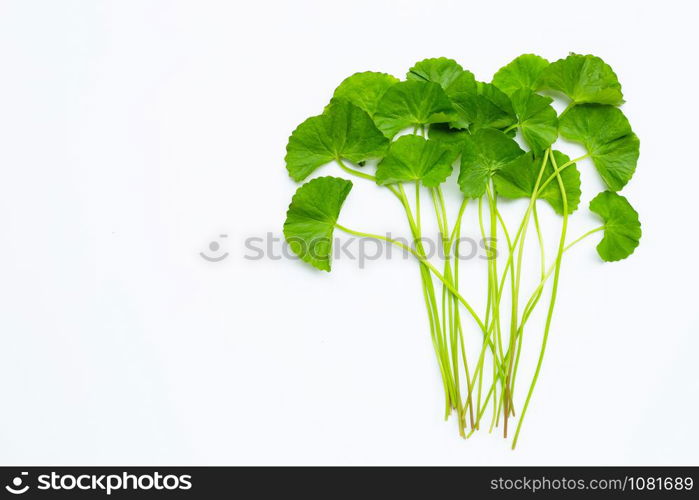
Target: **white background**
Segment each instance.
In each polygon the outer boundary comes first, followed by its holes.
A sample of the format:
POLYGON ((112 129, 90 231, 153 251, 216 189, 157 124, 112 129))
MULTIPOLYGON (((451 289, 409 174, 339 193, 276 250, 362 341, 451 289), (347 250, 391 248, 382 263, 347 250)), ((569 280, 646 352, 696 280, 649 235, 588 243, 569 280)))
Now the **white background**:
MULTIPOLYGON (((699 326, 696 214, 697 44, 694 2, 590 2, 302 1, 288 2, 0 2, 0 395, 0 464, 696 464, 699 326), (441 421, 442 395, 414 261, 371 261, 363 271, 348 259, 337 261, 331 275, 290 260, 245 260, 244 237, 279 233, 294 186, 282 163, 288 134, 305 118, 321 111, 337 83, 355 71, 378 70, 401 76, 417 59, 451 56, 484 80, 517 55, 531 51, 554 61, 572 51, 599 55, 612 65, 621 80, 627 104, 623 108, 643 144, 636 176, 624 192, 642 216, 644 241, 630 259, 613 265, 599 262, 592 238, 567 255, 548 353, 517 452, 494 434, 459 440, 454 423, 441 421), (216 238, 231 255, 220 263, 208 263, 198 256, 216 238)), ((340 221, 359 230, 406 232, 398 204, 382 190, 357 180, 340 221)), ((582 162, 584 196, 579 214, 572 218, 571 236, 597 224, 585 207, 600 186, 590 162, 582 162)), ((522 379, 529 378, 540 335, 534 327, 522 379)), ((482 280, 462 288, 477 304, 484 293, 482 280)), ((547 239, 555 242, 558 221, 545 209, 547 239)), ((475 219, 467 218, 466 234, 476 235, 475 219)), ((507 207, 512 218, 524 208, 516 203, 507 207)), ((465 276, 482 262, 464 263, 465 276)))

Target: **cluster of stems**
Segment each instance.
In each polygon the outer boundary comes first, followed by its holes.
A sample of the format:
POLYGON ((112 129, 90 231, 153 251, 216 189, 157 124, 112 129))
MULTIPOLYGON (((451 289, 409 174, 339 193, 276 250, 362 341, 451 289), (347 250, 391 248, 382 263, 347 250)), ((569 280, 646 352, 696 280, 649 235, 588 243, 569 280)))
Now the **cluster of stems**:
MULTIPOLYGON (((460 436, 467 438, 483 427, 490 431, 500 427, 505 438, 511 433, 512 419, 518 419, 511 446, 514 450, 541 369, 553 317, 563 256, 568 249, 593 233, 603 230, 604 226, 596 228, 567 243, 568 202, 560 172, 588 155, 557 166, 555 155, 548 149, 544 153, 534 190, 516 232, 509 232, 498 208, 498 196, 491 180, 480 199, 463 198, 453 225, 449 221, 445 199, 441 187, 424 187, 418 181, 414 183, 414 194, 409 197, 404 183, 390 184, 385 187, 398 199, 404 209, 413 242, 412 246, 384 236, 358 231, 336 224, 337 229, 356 236, 379 239, 402 248, 414 256, 419 262, 422 290, 433 344, 443 385, 445 398, 445 420, 455 412, 460 436), (459 244, 464 214, 469 205, 476 205, 481 238, 491 243, 487 247, 487 299, 484 314, 479 314, 460 291, 459 266, 459 244), (515 405, 515 391, 526 325, 543 294, 546 284, 551 278, 552 283, 538 360, 522 407, 515 405), (559 241, 553 263, 547 263, 537 205, 540 193, 553 181, 560 187, 563 210, 559 241), (441 271, 427 258, 423 244, 421 199, 426 191, 429 196, 436 220, 444 257, 441 271), (536 232, 539 250, 539 283, 528 295, 523 294, 521 288, 524 249, 527 232, 532 223, 536 232), (469 320, 465 327, 478 329, 481 339, 479 349, 467 350, 462 320, 464 316, 469 320), (504 236, 506 261, 499 263, 497 258, 500 235, 504 236), (501 314, 501 303, 504 295, 510 292, 509 313, 501 314), (544 179, 544 174, 549 163, 554 173, 544 179)), ((375 182, 375 177, 350 166, 338 158, 337 164, 348 174, 375 182)), ((421 128, 414 131, 425 135, 421 128)))

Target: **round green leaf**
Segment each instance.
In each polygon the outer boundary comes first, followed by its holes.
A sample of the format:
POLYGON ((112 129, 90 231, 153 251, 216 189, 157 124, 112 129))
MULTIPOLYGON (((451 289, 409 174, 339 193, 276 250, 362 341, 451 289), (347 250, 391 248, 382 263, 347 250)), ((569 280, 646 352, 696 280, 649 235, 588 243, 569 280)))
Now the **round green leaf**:
POLYGON ((475 79, 474 75, 468 70, 463 70, 457 77, 450 81, 448 85, 443 87, 447 96, 453 101, 458 101, 460 96, 464 96, 477 94, 478 90, 478 83, 475 79))
POLYGON ((463 122, 468 124, 471 131, 483 128, 506 128, 518 122, 508 96, 492 84, 477 82, 472 91, 466 88, 450 97, 459 116, 463 122))
POLYGON ((541 73, 549 64, 547 60, 539 56, 532 54, 525 54, 516 58, 507 65, 503 67, 494 75, 492 83, 506 94, 511 95, 519 89, 537 90, 537 85, 538 79, 541 73))
POLYGON ((517 143, 500 131, 492 129, 480 129, 465 139, 461 157, 461 166, 458 180, 462 193, 468 198, 478 198, 484 194, 489 178, 497 171, 524 153, 517 143))
POLYGON ((378 103, 381 98, 389 88, 400 81, 395 77, 388 74, 368 71, 355 74, 345 79, 336 89, 333 97, 347 100, 356 106, 367 112, 370 116, 374 115, 378 103))
POLYGON ((463 69, 455 60, 442 57, 436 58, 425 59, 415 64, 409 71, 406 76, 407 80, 428 81, 439 84, 445 91, 449 97, 454 93, 462 91, 466 88, 471 86, 475 87, 475 79, 472 73, 463 69))
POLYGON ((291 250, 304 261, 321 270, 330 271, 331 265, 333 231, 341 208, 352 187, 352 182, 344 179, 332 177, 320 177, 312 180, 298 188, 288 209, 283 230, 285 238, 291 250))
POLYGON ((434 187, 445 181, 452 171, 452 166, 458 154, 456 150, 445 146, 435 140, 428 140, 415 135, 405 135, 393 142, 386 157, 377 165, 376 178, 378 184, 382 185, 400 182, 419 181, 427 187, 434 187))
POLYGON ((333 99, 323 114, 307 119, 293 132, 287 145, 286 166, 291 177, 296 181, 302 181, 319 167, 337 159, 345 158, 356 163, 369 159, 383 156, 389 144, 388 139, 379 131, 370 117, 365 111, 343 99, 333 99))
MULTIPOLYGON (((521 156, 501 168, 492 176, 497 192, 503 197, 512 199, 532 197, 543 159, 544 158, 534 156, 530 153, 521 156)), ((566 195, 569 214, 573 213, 579 205, 581 193, 580 184, 580 175, 574 163, 563 169, 560 173, 566 195)), ((563 205, 560 187, 555 177, 549 184, 544 187, 538 198, 544 200, 550 204, 556 213, 563 215, 563 205)), ((554 172, 553 164, 549 159, 542 175, 540 185, 548 179, 554 172)), ((552 151, 559 168, 569 161, 569 157, 558 151, 552 151)))
POLYGON ((458 111, 458 103, 464 104, 462 101, 467 100, 471 96, 477 95, 477 82, 470 72, 465 71, 448 90, 447 94, 452 103, 454 110, 454 118, 448 124, 451 128, 468 130, 470 126, 469 122, 463 118, 463 114, 458 111))
POLYGON ((540 89, 547 89, 561 92, 570 98, 575 104, 588 103, 594 103, 614 105, 621 105, 623 101, 621 86, 614 71, 601 58, 590 55, 571 54, 565 58, 552 63, 542 71, 538 84, 540 89))
POLYGON ((590 203, 590 210, 600 216, 604 222, 604 237, 597 246, 598 253, 603 260, 610 262, 624 259, 633 253, 639 242, 642 233, 638 215, 625 197, 613 192, 606 191, 597 195, 590 203))
POLYGON ((387 137, 392 137, 401 130, 411 127, 435 123, 451 121, 455 116, 451 103, 440 85, 432 82, 418 81, 405 81, 396 84, 388 89, 378 104, 374 119, 378 127, 387 137))
POLYGON ((444 123, 430 125, 428 133, 429 139, 436 141, 460 153, 466 137, 470 135, 469 131, 459 128, 454 128, 445 123, 444 123))
POLYGON ((614 191, 622 189, 634 174, 639 154, 640 143, 637 136, 633 133, 628 121, 621 110, 612 106, 587 104, 576 106, 561 116, 560 121, 560 132, 563 137, 583 144, 587 150, 597 170, 609 188, 614 191))
POLYGON ((525 141, 536 154, 542 152, 555 142, 558 136, 558 122, 557 113, 550 104, 552 99, 541 96, 525 88, 514 92, 511 97, 512 106, 517 117, 519 128, 525 141))

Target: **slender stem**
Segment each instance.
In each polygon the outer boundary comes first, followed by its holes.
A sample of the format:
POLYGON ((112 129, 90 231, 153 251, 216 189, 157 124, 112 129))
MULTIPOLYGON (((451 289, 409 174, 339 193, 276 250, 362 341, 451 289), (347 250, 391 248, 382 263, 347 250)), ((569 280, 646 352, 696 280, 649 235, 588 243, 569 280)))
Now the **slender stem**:
MULTIPOLYGON (((517 266, 510 266, 511 286, 511 314, 509 344, 507 353, 508 361, 507 373, 505 381, 505 387, 504 391, 505 395, 504 412, 503 438, 507 438, 508 426, 508 422, 511 410, 509 402, 512 398, 511 382, 512 376, 514 352, 516 339, 518 310, 519 286, 521 275, 521 264, 526 231, 526 223, 523 232, 519 242, 519 248, 517 266)), ((513 247, 510 252, 514 251, 513 247)))
POLYGON ((561 194, 563 209, 563 220, 557 256, 556 258, 554 275, 551 296, 545 325, 541 348, 534 375, 519 420, 511 448, 515 449, 527 409, 529 404, 539 376, 544 356, 553 315, 559 282, 562 257, 565 250, 565 245, 568 220, 568 205, 567 194, 556 162, 555 155, 551 155, 551 160, 556 174, 559 187, 561 194))
MULTIPOLYGON (((520 323, 520 333, 523 328, 539 298, 545 283, 553 273, 555 269, 555 263, 550 266, 535 290, 533 291, 527 304, 524 309, 523 317, 520 323)), ((574 240, 565 247, 564 253, 582 240, 595 233, 605 229, 605 226, 600 226, 589 231, 574 240)))
POLYGON ((479 429, 478 423, 487 409, 488 402, 494 391, 496 385, 496 381, 493 381, 489 390, 486 396, 484 404, 482 408, 478 414, 477 412, 476 421, 476 426, 473 426, 472 429, 466 437, 467 439, 471 437, 475 431, 479 429))
MULTIPOLYGON (((537 208, 535 203, 532 213, 535 225, 540 256, 540 281, 544 282, 546 275, 545 249, 541 227, 539 221, 537 208)), ((514 393, 516 378, 518 371, 519 363, 522 349, 523 337, 523 325, 521 325, 516 329, 517 343, 514 367, 512 371, 511 391, 514 393)), ((541 294, 541 289, 540 289, 534 306, 541 294)), ((525 309, 529 306, 529 302, 525 305, 525 309)))
POLYGON ((440 212, 440 208, 438 204, 438 196, 436 191, 433 187, 430 191, 436 218, 437 218, 438 228, 440 234, 440 238, 442 242, 447 238, 446 233, 444 225, 444 221, 442 217, 442 213, 440 212))
MULTIPOLYGON (((524 216, 521 222, 517 232, 512 242, 512 247, 516 247, 524 231, 531 213, 531 212, 540 192, 539 186, 550 154, 550 148, 546 150, 537 179, 535 183, 532 196, 530 197, 530 201, 524 216)), ((508 258, 507 265, 513 265, 513 261, 514 255, 511 254, 508 258)))
POLYGON ((485 334, 487 330, 483 322, 475 311, 465 298, 456 290, 452 284, 448 282, 444 276, 424 257, 408 246, 399 241, 380 235, 356 231, 345 227, 336 222, 335 227, 346 233, 356 236, 382 240, 400 247, 412 254, 414 256, 431 271, 433 275, 443 283, 447 288, 464 306, 476 322, 479 327, 485 334))
POLYGON ((588 231, 565 246, 564 252, 569 250, 572 247, 584 239, 591 235, 595 233, 603 230, 607 227, 603 225, 588 231))
MULTIPOLYGON (((469 368, 460 316, 457 299, 453 297, 453 316, 459 343, 462 360, 464 367, 466 379, 467 394, 464 412, 468 409, 469 413, 471 428, 475 425, 472 394, 473 386, 469 368)), ((468 198, 464 198, 461 204, 454 227, 449 239, 450 243, 454 250, 454 274, 453 279, 454 285, 458 291, 459 281, 459 265, 460 255, 459 248, 460 244, 461 226, 464 213, 468 203, 468 198)))
POLYGON ((539 221, 536 205, 533 208, 533 215, 537 237, 538 242, 540 251, 540 269, 541 279, 543 279, 545 272, 545 248, 543 239, 543 235, 539 221))
MULTIPOLYGON (((480 418, 482 414, 481 409, 481 399, 483 379, 483 367, 486 349, 486 340, 484 337, 476 367, 474 371, 474 380, 478 378, 477 407, 477 412, 476 428, 479 428, 480 418)), ((486 235, 483 217, 483 197, 480 197, 478 203, 478 220, 482 241, 485 241, 486 235)), ((491 300, 491 296, 488 292, 487 299, 485 317, 485 321, 487 325, 490 324, 490 316, 492 307, 491 300)), ((488 286, 490 283, 490 262, 488 262, 488 286)), ((489 341, 491 332, 491 328, 489 327, 487 336, 489 341)), ((485 404, 487 405, 487 400, 485 404)))
MULTIPOLYGON (((512 399, 512 383, 515 353, 518 329, 517 321, 518 315, 518 307, 519 291, 521 282, 522 264, 527 230, 531 213, 535 212, 538 187, 546 167, 549 152, 542 163, 533 191, 534 195, 530 200, 529 205, 522 222, 517 251, 517 262, 511 266, 512 271, 511 275, 512 279, 511 288, 512 288, 511 307, 510 342, 508 349, 508 368, 506 380, 506 388, 508 399, 512 399)), ((507 438, 507 425, 509 416, 512 410, 508 405, 506 400, 504 420, 504 437, 507 438)))
MULTIPOLYGON (((537 199, 538 187, 541 181, 550 153, 550 148, 546 150, 533 191, 530 201, 514 239, 511 242, 508 237, 508 245, 510 250, 501 281, 497 289, 496 300, 494 306, 498 310, 503 293, 505 281, 508 269, 512 270, 514 267, 514 258, 515 254, 514 249, 520 241, 520 239, 524 239, 529 218, 537 199)), ((483 228, 481 228, 483 234, 483 228)))
MULTIPOLYGON (((454 311, 458 309, 458 304, 451 293, 447 295, 445 287, 443 290, 443 316, 447 321, 449 333, 449 344, 451 351, 451 364, 453 372, 453 376, 456 400, 455 400, 458 419, 459 432, 461 436, 465 436, 464 427, 464 418, 460 390, 458 337, 458 329, 455 320, 454 311), (447 301, 445 310, 445 301, 447 301)), ((444 275, 452 284, 457 289, 458 285, 453 277, 449 257, 447 256, 444 263, 444 275)))
POLYGON ((374 176, 346 166, 342 159, 338 158, 335 159, 341 169, 350 174, 370 181, 376 182, 376 177, 374 176))
MULTIPOLYGON (((455 373, 452 369, 452 361, 450 360, 449 351, 450 340, 453 336, 453 332, 450 331, 451 323, 448 319, 447 314, 447 290, 446 283, 443 282, 441 298, 441 325, 443 352, 445 366, 449 368, 454 387, 456 383, 455 373), (446 331, 450 330, 448 335, 446 331)), ((431 196, 440 234, 440 241, 443 248, 445 245, 445 235, 446 231, 444 227, 445 223, 439 208, 436 190, 431 187, 430 192, 431 196)), ((449 271, 446 265, 443 274, 446 280, 450 280, 449 271)), ((453 389, 453 397, 457 397, 455 386, 453 389)))
MULTIPOLYGON (((351 175, 367 180, 371 181, 376 183, 376 177, 374 176, 349 167, 344 163, 342 159, 338 157, 339 158, 335 158, 336 163, 340 166, 340 168, 351 175)), ((384 186, 389 189, 395 196, 400 197, 398 191, 392 185, 388 184, 384 186)))
POLYGON ((420 267, 422 288, 430 326, 431 339, 436 353, 438 365, 442 378, 443 386, 445 394, 445 412, 448 412, 451 406, 450 401, 450 392, 447 381, 447 376, 442 361, 440 353, 440 349, 437 337, 435 321, 432 308, 431 307, 430 295, 428 291, 427 284, 430 272, 421 265, 420 267))
MULTIPOLYGON (((498 310, 495 306, 495 297, 494 290, 497 290, 497 271, 493 269, 493 262, 495 258, 495 248, 489 248, 488 257, 488 289, 486 311, 486 324, 489 325, 486 340, 490 341, 490 337, 493 332, 497 340, 499 333, 499 329, 498 310)), ((483 414, 480 410, 483 378, 483 367, 486 344, 484 343, 482 347, 474 373, 474 384, 476 379, 478 380, 477 414, 483 414)), ((479 200, 479 224, 482 239, 486 241, 486 231, 483 219, 483 196, 479 200)), ((496 206, 492 207, 492 198, 490 195, 490 187, 489 185, 486 194, 489 202, 491 203, 490 209, 491 215, 491 234, 495 234, 493 230, 493 224, 497 218, 498 211, 496 206)), ((499 380, 504 382, 504 367, 502 364, 502 348, 500 347, 501 357, 500 370, 493 370, 494 381, 499 380)), ((493 404, 497 406, 497 395, 493 399, 493 404)), ((480 417, 478 417, 476 423, 476 427, 479 427, 480 417)), ((505 233, 509 244, 510 245, 509 234, 505 233)), ((495 387, 493 392, 497 394, 497 387, 495 387)), ((493 351, 494 361, 497 356, 493 351)), ((496 409, 494 405, 494 415, 495 417, 496 409)), ((492 421, 491 426, 495 423, 492 421)))
MULTIPOLYGON (((500 302, 504 288, 504 283, 508 269, 513 270, 514 266, 514 249, 520 241, 524 241, 529 218, 537 199, 538 187, 541 181, 550 153, 550 149, 547 149, 544 156, 528 207, 513 241, 508 240, 509 250, 510 250, 501 281, 499 286, 497 280, 497 272, 494 273, 495 279, 494 286, 491 284, 493 272, 489 267, 489 286, 488 303, 492 303, 493 317, 493 322, 498 343, 501 349, 501 332, 499 328, 499 308, 500 302), (495 293, 490 293, 493 288, 495 289, 495 293)), ((512 366, 513 349, 508 349, 509 364, 504 380, 505 388, 508 385, 512 366)), ((510 410, 509 403, 512 399, 511 391, 505 389, 508 402, 508 406, 505 416, 506 418, 512 410, 510 410)), ((519 294, 516 281, 513 285, 513 298, 519 294)), ((517 328, 511 325, 511 345, 513 338, 513 329, 516 333, 517 328)), ((501 352, 500 358, 503 362, 508 361, 501 352)), ((481 227, 482 235, 485 230, 481 227)))
MULTIPOLYGON (((497 336, 497 323, 496 318, 497 310, 493 294, 491 293, 493 280, 491 263, 494 257, 489 247, 488 258, 488 289, 486 309, 486 324, 489 325, 487 335, 484 341, 492 345, 491 335, 497 336)), ((477 414, 482 415, 480 410, 483 378, 483 370, 486 347, 486 343, 483 343, 474 374, 474 382, 478 378, 477 406, 477 414)), ((487 239, 483 213, 483 204, 484 196, 479 198, 478 213, 478 218, 482 241, 487 239)), ((501 364, 497 380, 504 380, 504 368, 501 364)), ((480 418, 478 416, 475 427, 479 428, 480 418)), ((496 351, 493 351, 493 356, 497 357, 496 351)), ((509 245, 509 234, 506 234, 508 241, 509 245)), ((493 391, 497 394, 497 387, 493 391)), ((495 212, 497 215, 497 208, 495 212)))
MULTIPOLYGON (((490 225, 490 238, 491 252, 489 258, 492 274, 489 281, 489 294, 495 295, 497 288, 497 279, 498 275, 497 268, 497 217, 496 198, 492 195, 492 191, 489 184, 486 191, 486 193, 489 203, 490 225)), ((499 351, 500 359, 504 359, 504 355, 502 345, 502 334, 500 324, 499 308, 493 308, 493 319, 495 326, 495 332, 499 351)))
MULTIPOLYGON (((457 331, 460 343, 460 349, 466 377, 467 392, 466 405, 464 411, 468 408, 471 427, 475 425, 473 408, 472 391, 473 387, 470 374, 463 333, 457 299, 453 297, 454 309, 454 320, 458 330, 457 331)), ((461 205, 457 219, 450 239, 454 246, 454 285, 458 290, 459 282, 459 250, 462 218, 466 207, 468 199, 464 199, 461 205)))
POLYGON ((496 209, 496 215, 504 234, 505 235, 508 246, 508 250, 511 251, 513 247, 512 246, 512 242, 508 231, 504 221, 499 210, 496 209))
MULTIPOLYGON (((572 165, 589 157, 590 153, 584 155, 573 160, 567 162, 560 166, 558 172, 560 173, 566 168, 572 165)), ((543 191, 556 177, 556 173, 554 171, 541 185, 536 192, 538 197, 543 191)))
MULTIPOLYGON (((495 194, 495 188, 492 179, 486 187, 486 194, 489 202, 490 224, 490 237, 492 248, 492 254, 490 259, 492 274, 489 283, 489 294, 492 294, 491 302, 497 305, 493 309, 493 321, 501 365, 505 372, 501 374, 496 368, 494 358, 494 367, 493 376, 502 379, 503 387, 499 402, 496 397, 493 401, 494 409, 497 414, 495 422, 497 427, 499 420, 500 404, 503 397, 511 401, 510 395, 506 389, 506 377, 507 373, 506 362, 506 356, 503 350, 502 330, 500 320, 500 315, 499 302, 496 298, 498 291, 497 250, 498 238, 497 230, 498 226, 498 219, 497 198, 495 194)), ((510 242, 509 233, 507 237, 508 245, 510 242)))
MULTIPOLYGON (((493 426, 497 426, 498 414, 497 408, 499 399, 497 396, 497 384, 492 395, 494 396, 492 401, 493 405, 493 417, 491 423, 490 432, 492 432, 493 426)), ((493 365, 493 380, 497 380, 495 367, 493 365)), ((502 391, 500 397, 502 399, 502 391)))
MULTIPOLYGON (((461 204, 454 227, 452 233, 449 238, 451 242, 453 242, 460 237, 460 233, 457 235, 457 228, 460 232, 461 221, 469 200, 468 198, 464 198, 461 204)), ((457 255, 458 258, 458 252, 457 255)))
MULTIPOLYGON (((445 349, 439 316, 439 311, 437 305, 431 276, 429 270, 425 264, 421 262, 420 267, 423 287, 426 297, 426 306, 431 319, 431 324, 436 353, 445 388, 446 397, 445 404, 445 419, 447 419, 451 409, 455 396, 454 386, 450 371, 448 358, 445 353, 445 349)), ((401 183, 398 183, 399 194, 398 196, 404 208, 413 237, 415 246, 419 255, 426 259, 424 250, 421 239, 422 237, 412 213, 405 191, 401 183)))
MULTIPOLYGON (((500 416, 502 412, 503 407, 503 403, 505 399, 506 387, 501 392, 500 396, 497 400, 497 404, 494 408, 496 409, 495 414, 495 427, 499 427, 500 416)), ((495 399, 493 404, 495 405, 495 399)), ((492 433, 492 427, 491 430, 492 433)))
POLYGON ((420 194, 420 182, 419 180, 415 182, 415 196, 416 210, 415 208, 416 216, 415 214, 417 232, 421 234, 421 217, 420 194))
MULTIPOLYGON (((486 232, 484 223, 483 212, 483 197, 480 197, 478 204, 478 217, 479 225, 482 241, 486 241, 486 232)), ((487 296, 486 312, 485 316, 486 324, 489 324, 489 321, 492 308, 492 305, 490 301, 491 297, 489 293, 487 296)), ((490 258, 490 253, 486 257, 490 258)), ((490 259, 488 261, 488 265, 490 265, 490 259)))
MULTIPOLYGON (((511 280, 514 280, 514 266, 506 264, 500 283, 497 290, 496 305, 499 309, 499 306, 504 288, 504 284, 509 268, 510 272, 511 280)), ((501 227, 505 235, 508 247, 508 256, 514 252, 514 248, 508 231, 505 223, 499 211, 496 206, 496 214, 501 227)), ((506 396, 508 400, 507 403, 509 413, 514 417, 514 408, 512 391, 511 388, 506 396)), ((502 395, 504 398, 505 394, 503 391, 502 395)))
POLYGON ((443 226, 444 231, 443 236, 445 240, 449 241, 450 236, 448 224, 446 207, 444 198, 443 193, 440 186, 436 186, 435 191, 440 207, 442 216, 443 226))
MULTIPOLYGON (((452 357, 452 366, 454 373, 453 377, 455 385, 455 389, 458 406, 457 411, 459 422, 459 431, 461 436, 465 438, 465 433, 464 429, 465 421, 463 409, 461 403, 459 372, 459 344, 461 324, 458 314, 458 302, 450 294, 446 312, 443 308, 443 314, 448 320, 450 345, 452 357)), ((444 267, 444 275, 458 291, 458 279, 452 275, 451 261, 453 240, 453 233, 450 234, 446 206, 443 193, 439 186, 434 190, 439 203, 443 228, 442 239, 442 244, 444 251, 445 258, 444 267)), ((446 290, 443 288, 443 301, 446 297, 446 290)), ((457 266, 458 260, 455 260, 454 266, 457 266)), ((461 206, 465 208, 464 202, 461 206)), ((460 211, 461 216, 464 213, 460 211)), ((456 225, 453 230, 456 231, 456 225)), ((460 225, 460 218, 458 221, 460 225)))
MULTIPOLYGON (((452 378, 454 385, 454 401, 459 423, 459 430, 462 435, 463 431, 461 425, 463 418, 460 398, 458 369, 458 352, 456 351, 454 327, 452 320, 451 297, 445 283, 442 287, 441 301, 443 344, 445 347, 445 356, 452 370, 452 378)), ((445 207, 439 205, 439 195, 438 188, 432 188, 431 193, 436 217, 438 222, 440 234, 440 243, 445 253, 445 258, 443 274, 446 280, 454 285, 451 275, 451 267, 447 256, 449 251, 448 232, 445 207)))
MULTIPOLYGON (((411 230, 415 236, 420 236, 420 232, 416 232, 417 226, 408 202, 407 196, 402 184, 398 182, 399 198, 402 203, 406 213, 411 230)), ((416 242, 416 246, 421 246, 421 241, 416 242)))

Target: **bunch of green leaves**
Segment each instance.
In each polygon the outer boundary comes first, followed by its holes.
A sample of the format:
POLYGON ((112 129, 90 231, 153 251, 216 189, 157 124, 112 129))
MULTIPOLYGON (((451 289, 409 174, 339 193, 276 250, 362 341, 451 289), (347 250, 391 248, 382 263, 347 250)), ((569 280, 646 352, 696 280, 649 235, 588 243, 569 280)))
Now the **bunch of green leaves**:
POLYGON ((513 442, 514 447, 539 375, 552 320, 564 252, 598 231, 604 234, 596 249, 603 262, 626 259, 638 246, 641 230, 637 212, 619 192, 632 179, 639 155, 639 141, 620 107, 625 102, 616 74, 600 57, 573 54, 552 63, 537 55, 523 54, 499 70, 488 83, 478 80, 454 60, 445 58, 424 59, 410 68, 403 80, 381 72, 359 72, 342 81, 321 113, 304 121, 293 131, 287 145, 286 167, 292 180, 302 182, 329 164, 335 164, 342 173, 383 186, 404 208, 413 243, 409 246, 387 237, 348 228, 338 223, 341 209, 354 184, 340 177, 317 177, 300 186, 291 200, 283 232, 291 250, 306 262, 323 271, 331 271, 333 233, 337 229, 356 236, 376 238, 403 247, 417 259, 430 331, 445 392, 445 417, 455 410, 460 434, 467 437, 480 427, 486 410, 492 408, 491 429, 502 421, 504 436, 508 434, 508 420, 516 416, 514 391, 525 327, 548 283, 552 290, 542 337, 542 345, 534 376, 521 410, 513 442), (476 311, 460 291, 458 243, 465 209, 469 203, 477 205, 480 234, 494 242, 487 264, 486 311, 476 311), (579 207, 582 198, 579 165, 587 158, 607 189, 593 197, 588 209, 603 223, 570 242, 567 237, 568 219, 579 207), (427 257, 422 245, 421 198, 426 194, 432 199, 440 240, 445 252, 440 271, 427 257), (526 235, 532 219, 539 241, 540 283, 524 303, 521 283, 526 235), (550 206, 552 216, 562 219, 556 258, 547 266, 537 207, 542 202, 550 206), (497 206, 505 199, 529 199, 519 225, 508 230, 497 206), (455 168, 462 199, 455 222, 450 224, 442 185, 450 180, 455 168), (463 308, 482 339, 479 349, 466 348, 462 318, 463 308), (572 160, 557 148, 564 140, 581 144, 587 153, 572 160), (495 256, 499 235, 505 235, 505 264, 501 270, 495 256), (500 307, 504 293, 511 293, 509 312, 500 307), (488 358, 493 371, 484 369, 488 358), (561 114, 553 105, 560 102, 561 114))

